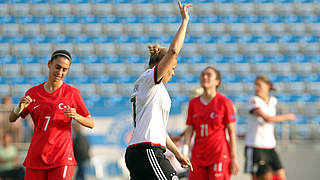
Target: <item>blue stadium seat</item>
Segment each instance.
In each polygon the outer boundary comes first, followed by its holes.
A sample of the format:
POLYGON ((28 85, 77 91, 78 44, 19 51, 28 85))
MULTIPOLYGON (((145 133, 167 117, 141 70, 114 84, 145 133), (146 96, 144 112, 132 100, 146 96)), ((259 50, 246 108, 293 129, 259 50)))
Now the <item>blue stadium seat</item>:
POLYGON ((19 75, 21 71, 20 72, 21 66, 20 64, 5 64, 3 68, 3 74, 4 76, 13 77, 19 75))
POLYGON ((40 84, 46 81, 47 79, 47 77, 45 76, 33 76, 35 77, 31 77, 27 78, 27 83, 33 86, 40 84))
POLYGON ((133 83, 139 78, 134 76, 122 75, 124 76, 114 76, 114 82, 117 83, 133 83))
POLYGON ((308 120, 306 117, 307 116, 297 115, 296 117, 296 121, 290 123, 295 124, 307 124, 308 120))
POLYGON ((113 83, 115 82, 115 78, 111 76, 108 76, 104 75, 106 76, 101 76, 95 77, 91 80, 94 80, 91 82, 98 84, 102 84, 113 83))
MULTIPOLYGON (((0 85, 7 84, 8 84, 7 78, 0 76, 0 85)), ((1 68, 0 71, 1 73, 1 68)))
POLYGON ((58 18, 56 16, 52 16, 46 15, 48 16, 43 16, 39 17, 39 23, 47 24, 54 23, 58 23, 58 18))
POLYGON ((54 48, 51 43, 47 43, 45 44, 34 44, 32 48, 33 52, 34 55, 37 56, 47 56, 51 54, 54 50, 54 48))
POLYGON ((17 19, 11 16, 0 16, 0 20, 1 24, 13 24, 17 22, 16 20, 17 19))
POLYGON ((107 97, 103 97, 104 105, 106 107, 112 107, 122 105, 125 107, 127 107, 131 105, 130 102, 130 97, 123 96, 113 95, 114 96, 107 97))
POLYGON ((10 86, 7 84, 0 84, 0 97, 6 96, 7 95, 11 95, 11 93, 10 86))
POLYGON ((92 80, 93 78, 89 76, 82 76, 70 77, 69 75, 68 80, 71 84, 90 84, 94 82, 92 80))
POLYGON ((314 115, 314 116, 309 117, 309 121, 315 123, 316 124, 320 124, 320 117, 318 115, 314 115))
POLYGON ((21 67, 22 73, 25 77, 27 77, 41 75, 42 75, 42 65, 38 63, 31 63, 29 64, 24 64, 22 68, 21 67))
MULTIPOLYGON (((25 2, 18 2, 20 3, 10 4, 11 8, 11 13, 15 16, 16 16, 20 17, 29 15, 29 4, 28 4, 25 2)), ((23 1, 25 0, 20 0, 23 1)))
POLYGON ((206 63, 207 63, 207 59, 205 57, 198 55, 194 54, 196 55, 190 56, 184 56, 179 59, 179 62, 184 63, 189 63, 194 64, 201 63, 199 64, 206 63))
MULTIPOLYGON (((124 63, 125 61, 125 59, 129 59, 129 57, 124 57, 112 55, 109 55, 105 56, 101 56, 100 59, 101 57, 101 62, 106 64, 117 63, 124 63)), ((137 63, 139 63, 138 61, 137 63)))
MULTIPOLYGON (((63 35, 59 35, 55 36, 54 35, 50 36, 52 37, 52 43, 59 44, 67 44, 71 43, 73 39, 71 38, 73 37, 63 35)), ((76 37, 75 39, 77 40, 76 37)))
POLYGON ((117 93, 122 96, 131 96, 132 92, 133 92, 134 84, 135 83, 126 83, 124 84, 117 84, 117 93))
POLYGON ((0 43, 2 44, 9 43, 10 39, 10 37, 6 36, 0 36, 0 43))
POLYGON ((106 74, 106 68, 105 64, 99 63, 93 63, 89 64, 86 64, 85 69, 86 71, 89 76, 102 76, 106 74))
POLYGON ((111 56, 115 55, 115 49, 116 49, 115 45, 111 43, 106 43, 108 44, 97 44, 96 47, 96 52, 98 56, 111 56))
POLYGON ((1 28, 3 32, 2 36, 3 35, 8 36, 15 36, 19 34, 20 34, 20 28, 19 24, 6 24, 6 25, 1 27, 1 28))
POLYGON ((48 2, 48 0, 30 0, 30 3, 34 4, 32 5, 37 4, 43 4, 48 2))
POLYGON ((80 91, 83 97, 96 97, 97 95, 96 91, 96 87, 95 84, 78 84, 77 86, 76 84, 76 89, 77 87, 80 91))
POLYGON ((40 34, 36 36, 32 36, 30 40, 32 43, 39 44, 52 43, 52 37, 46 36, 40 34))
POLYGON ((99 84, 95 85, 97 86, 97 91, 100 96, 104 97, 108 97, 116 95, 118 93, 117 84, 111 83, 102 83, 104 84, 99 84))
MULTIPOLYGON (((1 64, 16 64, 18 60, 17 59, 15 56, 3 55, 2 56, 1 54, 0 59, 1 64)), ((0 55, 1 53, 1 43, 0 45, 0 55)))
POLYGON ((231 74, 227 74, 223 76, 222 77, 222 82, 227 83, 235 83, 240 81, 240 77, 237 75, 231 74))
POLYGON ((71 68, 70 66, 70 71, 69 69, 68 75, 73 77, 80 76, 84 75, 85 74, 84 65, 85 64, 79 63, 74 63, 73 61, 71 68))
POLYGON ((317 74, 309 74, 311 75, 307 75, 302 77, 304 82, 320 82, 320 76, 317 74))
POLYGON ((12 95, 14 95, 20 97, 24 96, 26 91, 32 87, 30 84, 12 84, 11 87, 12 95))
POLYGON ((137 56, 130 56, 126 57, 120 57, 114 61, 107 61, 113 63, 115 62, 118 63, 130 63, 128 64, 137 63, 145 63, 149 60, 148 59, 147 57, 137 56))

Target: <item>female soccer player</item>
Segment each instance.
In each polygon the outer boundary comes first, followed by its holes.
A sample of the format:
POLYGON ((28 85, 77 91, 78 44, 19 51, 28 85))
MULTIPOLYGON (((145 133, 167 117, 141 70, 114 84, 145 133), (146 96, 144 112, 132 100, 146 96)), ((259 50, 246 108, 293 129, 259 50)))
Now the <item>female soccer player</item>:
POLYGON ((221 83, 221 76, 219 71, 214 68, 209 66, 202 71, 200 78, 200 83, 204 90, 203 94, 190 100, 188 110, 187 127, 185 135, 185 141, 183 149, 183 154, 188 154, 190 141, 194 131, 196 134, 191 156, 191 161, 194 170, 189 173, 189 180, 229 180, 231 177, 231 173, 237 174, 239 170, 237 159, 237 154, 235 126, 235 122, 236 122, 234 109, 232 101, 218 92, 217 89, 221 83), (227 128, 230 139, 230 142, 227 141, 226 132, 227 128))
POLYGON ((274 171, 274 175, 279 177, 283 180, 287 179, 286 178, 285 171, 282 166, 281 162, 275 150, 276 145, 276 141, 274 135, 274 122, 281 122, 287 120, 295 120, 296 118, 294 114, 290 114, 276 115, 276 109, 277 99, 270 95, 270 91, 275 89, 267 76, 261 75, 256 78, 254 83, 255 87, 255 96, 252 96, 249 101, 249 109, 250 117, 248 120, 248 130, 246 136, 245 145, 246 143, 245 154, 246 159, 245 166, 245 172, 251 173, 254 180, 254 170, 258 165, 259 161, 265 161, 266 164, 271 166, 272 170, 274 171))
POLYGON ((16 121, 20 116, 23 118, 30 114, 34 123, 34 131, 26 159, 25 158, 24 164, 26 167, 25 180, 71 180, 76 163, 73 150, 71 131, 71 121, 73 119, 82 125, 90 128, 94 128, 94 122, 87 109, 79 90, 63 82, 63 79, 66 75, 70 67, 72 59, 70 53, 64 50, 57 50, 52 55, 48 63, 49 72, 47 81, 39 85, 33 87, 28 90, 15 109, 11 113, 9 118, 10 122, 16 121))
POLYGON ((157 45, 148 47, 150 52, 149 69, 142 74, 135 83, 134 90, 132 97, 134 128, 132 138, 126 151, 125 157, 126 165, 130 172, 130 176, 132 180, 140 180, 144 179, 153 180, 178 179, 175 172, 168 159, 165 158, 164 153, 167 147, 172 152, 184 168, 191 166, 188 158, 181 154, 168 135, 166 131, 166 127, 169 117, 169 113, 171 105, 171 101, 164 84, 168 82, 174 74, 174 70, 177 64, 177 57, 182 47, 184 40, 189 19, 188 11, 187 8, 192 6, 189 4, 182 6, 179 0, 179 5, 182 22, 168 50, 157 45))

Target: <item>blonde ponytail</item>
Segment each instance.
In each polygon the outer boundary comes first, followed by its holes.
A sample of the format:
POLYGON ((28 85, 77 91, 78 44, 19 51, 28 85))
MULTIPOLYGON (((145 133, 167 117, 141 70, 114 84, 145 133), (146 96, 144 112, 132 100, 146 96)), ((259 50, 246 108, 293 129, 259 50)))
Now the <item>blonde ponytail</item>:
POLYGON ((160 62, 163 57, 164 57, 168 50, 167 48, 163 47, 162 48, 159 44, 151 45, 152 44, 148 45, 149 52, 150 56, 149 64, 149 68, 151 68, 160 62))

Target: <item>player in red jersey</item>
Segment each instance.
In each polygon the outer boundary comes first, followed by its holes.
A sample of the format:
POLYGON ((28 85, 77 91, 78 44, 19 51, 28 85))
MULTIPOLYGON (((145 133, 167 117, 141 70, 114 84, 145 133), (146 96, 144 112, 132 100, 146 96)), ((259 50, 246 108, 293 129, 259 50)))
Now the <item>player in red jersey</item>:
POLYGON ((71 121, 73 119, 82 125, 90 128, 94 128, 94 122, 87 109, 79 90, 63 82, 63 78, 66 76, 72 61, 70 53, 64 50, 57 50, 52 55, 48 63, 49 72, 48 77, 48 81, 29 89, 21 99, 18 105, 11 113, 9 118, 10 122, 16 121, 20 116, 23 118, 30 114, 34 123, 34 131, 26 159, 25 158, 24 164, 26 167, 25 180, 71 180, 76 163, 73 151, 71 129, 71 121))
POLYGON ((194 145, 192 151, 191 161, 194 170, 189 173, 189 180, 229 180, 231 177, 231 173, 237 174, 239 170, 236 151, 235 114, 232 101, 218 92, 217 89, 221 83, 221 76, 219 71, 212 67, 207 67, 202 72, 200 79, 200 83, 204 90, 204 92, 201 96, 191 99, 189 103, 188 116, 186 124, 188 125, 185 135, 185 141, 183 149, 183 154, 188 154, 188 149, 191 138, 194 132, 196 133, 194 145), (225 132, 227 128, 230 139, 230 142, 227 141, 226 133, 225 132))

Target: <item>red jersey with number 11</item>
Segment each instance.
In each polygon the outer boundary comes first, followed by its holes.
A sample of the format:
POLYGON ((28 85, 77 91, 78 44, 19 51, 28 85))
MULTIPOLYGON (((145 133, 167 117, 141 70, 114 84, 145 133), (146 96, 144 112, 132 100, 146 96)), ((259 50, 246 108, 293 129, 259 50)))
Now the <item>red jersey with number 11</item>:
POLYGON ((21 117, 25 118, 29 114, 30 114, 34 123, 34 131, 27 156, 23 164, 28 168, 35 169, 49 169, 67 165, 76 165, 73 151, 71 129, 71 124, 72 118, 67 117, 64 113, 65 109, 69 106, 76 109, 77 113, 87 118, 89 114, 79 90, 70 86, 65 83, 52 93, 48 93, 44 88, 44 83, 40 84, 40 85, 33 87, 26 92, 26 94, 36 101, 33 102, 21 112, 21 117))
POLYGON ((232 123, 236 121, 235 114, 232 101, 226 97, 217 92, 216 96, 207 105, 202 102, 200 96, 192 99, 189 103, 188 116, 186 124, 193 126, 195 133, 196 133, 194 147, 193 145, 192 153, 191 162, 199 166, 209 166, 215 163, 220 162, 225 162, 230 160, 230 149, 229 144, 227 140, 225 131, 227 127, 227 124, 232 123))

